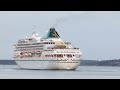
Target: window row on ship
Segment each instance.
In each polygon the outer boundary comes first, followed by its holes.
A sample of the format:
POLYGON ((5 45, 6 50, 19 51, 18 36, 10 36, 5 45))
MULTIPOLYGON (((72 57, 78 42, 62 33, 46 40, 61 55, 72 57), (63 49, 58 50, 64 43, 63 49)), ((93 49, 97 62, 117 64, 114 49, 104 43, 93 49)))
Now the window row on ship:
POLYGON ((80 58, 80 55, 78 54, 59 54, 47 55, 33 54, 35 55, 15 55, 14 57, 18 58, 21 57, 19 58, 23 57, 27 57, 25 58, 30 57, 36 57, 49 58, 61 58, 65 57, 70 58, 77 57, 75 58, 80 58))
POLYGON ((32 43, 34 44, 28 43, 27 44, 21 43, 17 44, 17 46, 28 45, 35 45, 48 44, 55 44, 55 42, 43 42, 41 43, 32 43))
POLYGON ((14 47, 18 49, 21 48, 29 48, 40 47, 44 47, 41 45, 39 46, 28 46, 18 47, 14 47))
POLYGON ((66 56, 70 58, 75 57, 80 57, 80 55, 78 54, 54 54, 52 55, 45 55, 45 57, 55 57, 62 58, 66 56))
POLYGON ((31 49, 27 48, 29 49, 17 49, 13 51, 26 51, 37 50, 43 50, 43 48, 29 48, 31 49))

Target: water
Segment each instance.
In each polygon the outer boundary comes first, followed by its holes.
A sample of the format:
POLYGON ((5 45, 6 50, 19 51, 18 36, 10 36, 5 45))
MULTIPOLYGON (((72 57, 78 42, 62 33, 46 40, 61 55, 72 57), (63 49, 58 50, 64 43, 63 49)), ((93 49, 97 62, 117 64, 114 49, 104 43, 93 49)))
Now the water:
POLYGON ((23 70, 19 69, 16 65, 0 65, 0 79, 120 79, 120 67, 111 67, 95 66, 79 66, 76 71, 72 71, 60 70, 23 70))

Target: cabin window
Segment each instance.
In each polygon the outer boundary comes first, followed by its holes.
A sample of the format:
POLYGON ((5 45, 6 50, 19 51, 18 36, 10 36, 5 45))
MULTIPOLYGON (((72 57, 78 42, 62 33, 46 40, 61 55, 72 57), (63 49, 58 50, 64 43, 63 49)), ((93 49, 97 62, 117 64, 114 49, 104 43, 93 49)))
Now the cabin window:
POLYGON ((67 57, 72 58, 72 55, 71 54, 67 54, 67 57))
POLYGON ((30 42, 32 39, 29 39, 30 42))
POLYGON ((64 56, 61 54, 57 54, 58 59, 59 58, 62 58, 64 56))
POLYGON ((58 55, 54 54, 54 58, 55 57, 58 55))

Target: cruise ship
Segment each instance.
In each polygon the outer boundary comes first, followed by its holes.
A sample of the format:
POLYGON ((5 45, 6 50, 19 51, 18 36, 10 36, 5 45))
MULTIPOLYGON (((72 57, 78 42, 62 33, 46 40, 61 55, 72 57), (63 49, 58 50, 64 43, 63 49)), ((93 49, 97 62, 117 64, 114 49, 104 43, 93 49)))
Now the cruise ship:
POLYGON ((69 42, 63 41, 58 33, 55 29, 56 28, 50 28, 47 33, 46 33, 44 37, 40 37, 39 35, 40 34, 35 32, 30 36, 32 37, 28 37, 21 39, 18 40, 17 43, 14 44, 14 53, 13 57, 16 63, 19 67, 21 69, 42 69, 65 70, 76 70, 76 69, 80 64, 81 56, 82 54, 79 48, 73 47, 71 43, 69 42))

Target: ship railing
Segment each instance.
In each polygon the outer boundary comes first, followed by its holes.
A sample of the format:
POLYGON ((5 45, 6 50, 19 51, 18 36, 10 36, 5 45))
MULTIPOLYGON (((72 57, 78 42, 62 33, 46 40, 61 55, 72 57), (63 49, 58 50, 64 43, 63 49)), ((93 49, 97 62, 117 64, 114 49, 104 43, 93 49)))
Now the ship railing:
POLYGON ((73 49, 77 50, 81 50, 78 48, 63 48, 65 49, 59 48, 53 48, 50 50, 75 50, 73 49))

